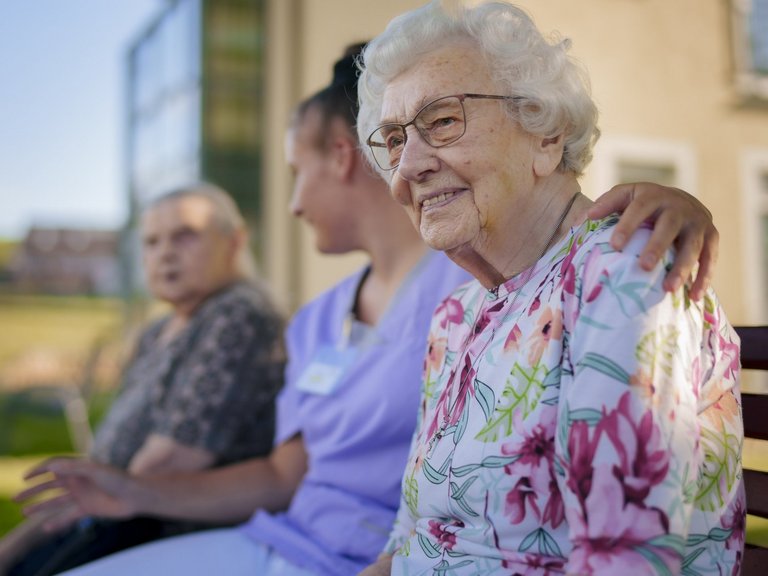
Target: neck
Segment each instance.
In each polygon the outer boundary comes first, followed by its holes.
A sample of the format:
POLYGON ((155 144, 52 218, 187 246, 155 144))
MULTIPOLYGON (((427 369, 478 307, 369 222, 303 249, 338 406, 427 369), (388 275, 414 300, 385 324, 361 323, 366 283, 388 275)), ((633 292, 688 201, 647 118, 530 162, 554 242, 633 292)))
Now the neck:
POLYGON ((368 240, 364 248, 371 258, 371 270, 359 291, 356 306, 358 319, 374 326, 388 306, 391 300, 409 273, 426 253, 427 248, 402 209, 386 198, 391 205, 383 206, 385 217, 378 217, 366 227, 366 236, 368 240))
POLYGON ((449 257, 476 277, 486 289, 493 289, 532 266, 559 240, 584 212, 583 204, 591 201, 579 194, 580 186, 573 175, 557 173, 553 175, 527 194, 531 201, 527 206, 516 206, 515 212, 510 212, 510 219, 489 234, 483 241, 482 245, 464 245, 448 252, 449 257))

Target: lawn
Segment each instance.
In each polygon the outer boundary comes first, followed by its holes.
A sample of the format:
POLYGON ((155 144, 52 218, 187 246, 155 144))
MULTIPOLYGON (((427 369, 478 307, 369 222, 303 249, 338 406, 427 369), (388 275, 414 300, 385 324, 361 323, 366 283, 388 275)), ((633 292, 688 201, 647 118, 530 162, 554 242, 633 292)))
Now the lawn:
POLYGON ((79 297, 56 297, 0 294, 0 316, 3 328, 0 332, 0 444, 0 535, 21 520, 20 508, 9 499, 22 485, 22 472, 48 454, 71 453, 73 449, 61 402, 61 385, 79 386, 84 381, 86 361, 97 344, 111 353, 102 355, 108 362, 97 365, 106 368, 87 375, 97 380, 96 390, 89 391, 91 423, 97 422, 107 406, 116 382, 117 354, 103 342, 119 349, 123 318, 122 302, 118 299, 79 297), (48 358, 67 359, 64 370, 40 369, 48 358), (40 381, 38 375, 50 373, 61 377, 40 381))

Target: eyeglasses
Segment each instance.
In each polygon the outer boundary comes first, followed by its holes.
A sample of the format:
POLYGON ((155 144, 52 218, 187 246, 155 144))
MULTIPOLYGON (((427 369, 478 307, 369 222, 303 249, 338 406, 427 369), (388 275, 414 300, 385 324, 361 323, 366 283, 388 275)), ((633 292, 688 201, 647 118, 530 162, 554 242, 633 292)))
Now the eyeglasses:
POLYGON ((464 108, 464 99, 522 100, 522 97, 478 94, 467 93, 441 97, 427 104, 416 113, 412 120, 404 124, 392 123, 383 124, 373 131, 366 141, 378 166, 385 171, 393 170, 398 167, 407 138, 406 127, 413 125, 428 145, 438 148, 454 143, 466 133, 466 118, 464 108))

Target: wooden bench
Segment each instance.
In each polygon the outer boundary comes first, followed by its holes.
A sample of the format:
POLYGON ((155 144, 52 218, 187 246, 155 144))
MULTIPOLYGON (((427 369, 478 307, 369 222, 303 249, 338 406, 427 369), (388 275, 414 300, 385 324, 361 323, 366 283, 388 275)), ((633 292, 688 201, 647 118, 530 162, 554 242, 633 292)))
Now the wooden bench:
MULTIPOLYGON (((736 330, 741 339, 741 359, 742 369, 768 371, 768 326, 737 326, 736 330)), ((742 393, 742 412, 744 424, 745 437, 768 441, 768 395, 751 393, 742 393)), ((745 469, 744 474, 747 498, 747 514, 768 519, 768 473, 760 471, 745 469)), ((742 576, 763 576, 768 574, 768 548, 747 544, 742 569, 742 576)))

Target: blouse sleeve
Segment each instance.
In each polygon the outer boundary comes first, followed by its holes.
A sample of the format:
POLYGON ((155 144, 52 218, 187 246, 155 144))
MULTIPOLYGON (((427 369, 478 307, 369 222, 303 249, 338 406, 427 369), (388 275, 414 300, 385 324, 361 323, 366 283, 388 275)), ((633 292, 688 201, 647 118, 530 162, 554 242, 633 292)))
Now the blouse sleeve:
POLYGON ((282 322, 277 313, 267 306, 257 307, 243 298, 226 300, 207 314, 191 347, 185 351, 173 375, 173 382, 166 392, 166 398, 154 409, 158 412, 153 419, 156 433, 169 436, 186 445, 202 448, 215 453, 221 461, 249 455, 237 451, 265 453, 271 448, 274 429, 274 400, 283 382, 284 354, 282 340, 282 322))
MULTIPOLYGON (((689 300, 683 288, 672 294, 663 291, 664 265, 645 273, 637 263, 637 255, 649 236, 638 233, 622 254, 611 249, 606 238, 582 257, 575 258, 566 274, 574 278, 564 297, 564 352, 556 442, 557 457, 556 472, 573 546, 565 572, 579 574, 679 574, 702 463, 701 436, 708 424, 700 421, 698 404, 701 390, 715 375, 717 350, 707 348, 718 336, 719 309, 711 291, 702 306, 689 300)), ((736 374, 724 372, 715 377, 724 389, 735 387, 736 374)))
POLYGON ((417 416, 416 428, 412 437, 406 469, 402 480, 400 502, 394 525, 384 550, 385 554, 393 554, 399 551, 415 530, 418 513, 415 509, 418 489, 415 477, 420 467, 421 454, 425 447, 422 439, 423 433, 422 429, 427 413, 434 408, 433 394, 436 380, 444 366, 445 358, 446 327, 446 301, 438 306, 432 319, 427 341, 420 395, 420 404, 417 416))

